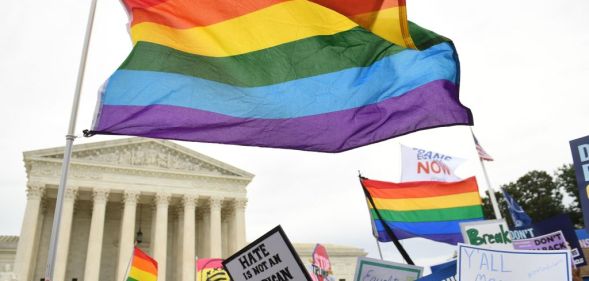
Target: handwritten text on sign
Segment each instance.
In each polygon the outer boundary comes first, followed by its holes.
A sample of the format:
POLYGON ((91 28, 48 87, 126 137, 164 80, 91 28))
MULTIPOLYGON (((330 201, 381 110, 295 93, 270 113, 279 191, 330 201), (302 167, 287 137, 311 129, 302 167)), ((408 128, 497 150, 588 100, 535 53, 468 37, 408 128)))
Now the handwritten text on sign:
POLYGON ((521 281, 525 280, 544 281, 551 281, 555 280, 572 281, 571 268, 571 257, 569 251, 535 251, 513 250, 496 250, 468 245, 463 244, 459 244, 458 265, 458 280, 465 281, 493 281, 516 280, 521 281))

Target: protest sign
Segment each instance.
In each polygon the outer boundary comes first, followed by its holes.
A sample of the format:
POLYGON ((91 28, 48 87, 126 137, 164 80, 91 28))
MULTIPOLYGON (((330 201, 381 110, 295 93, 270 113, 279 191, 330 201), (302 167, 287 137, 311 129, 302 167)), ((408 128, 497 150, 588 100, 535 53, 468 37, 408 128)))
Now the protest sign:
POLYGON ((484 245, 497 249, 513 249, 512 242, 509 229, 504 219, 498 220, 491 220, 467 222, 460 223, 461 232, 465 243, 477 246, 484 245))
POLYGON ((520 281, 530 280, 539 281, 572 281, 572 276, 571 256, 569 250, 541 251, 513 250, 498 250, 481 247, 462 244, 458 244, 458 253, 457 272, 459 281, 515 280, 520 281))
POLYGON ((287 281, 292 280, 296 281, 303 280, 312 281, 311 278, 289 240, 281 227, 276 227, 222 262, 232 281, 287 281))
MULTIPOLYGON (((575 231, 574 227, 568 215, 564 214, 561 214, 533 224, 532 228, 519 229, 519 232, 532 233, 532 238, 561 230, 563 234, 570 247, 574 262, 576 266, 583 266, 587 264, 577 237, 575 231)), ((512 234, 516 232, 516 229, 512 234)))
POLYGON ((198 259, 196 269, 197 269, 196 276, 196 281, 230 281, 229 277, 227 273, 224 269, 222 263, 223 259, 215 258, 207 258, 205 259, 198 259))
POLYGON ((575 232, 579 241, 581 248, 586 249, 584 248, 589 248, 589 234, 586 229, 576 229, 575 232))
POLYGON ((589 183, 589 135, 581 138, 570 141, 570 146, 573 158, 573 166, 575 171, 580 201, 583 213, 585 229, 589 229, 589 199, 588 195, 589 183))
POLYGON ((422 275, 423 269, 422 267, 397 263, 363 257, 358 257, 357 262, 356 269, 354 277, 354 281, 388 280, 395 281, 393 280, 404 281, 413 281, 418 279, 422 275))
POLYGON ((321 244, 317 244, 313 252, 312 257, 312 262, 311 267, 312 269, 311 274, 311 278, 315 281, 324 281, 328 280, 328 277, 332 275, 331 263, 328 256, 326 248, 321 244))
POLYGON ((461 179, 455 175, 454 170, 466 160, 464 159, 455 157, 427 150, 423 149, 408 147, 401 144, 402 152, 402 169, 401 182, 421 181, 444 181, 448 182, 453 181, 460 181, 461 179))
POLYGON ((565 250, 569 249, 565 238, 561 230, 558 231, 528 239, 516 240, 513 241, 513 245, 514 249, 521 250, 565 250))
POLYGON ((453 259, 452 261, 437 265, 431 267, 431 274, 418 279, 415 281, 456 281, 456 273, 457 261, 453 259))

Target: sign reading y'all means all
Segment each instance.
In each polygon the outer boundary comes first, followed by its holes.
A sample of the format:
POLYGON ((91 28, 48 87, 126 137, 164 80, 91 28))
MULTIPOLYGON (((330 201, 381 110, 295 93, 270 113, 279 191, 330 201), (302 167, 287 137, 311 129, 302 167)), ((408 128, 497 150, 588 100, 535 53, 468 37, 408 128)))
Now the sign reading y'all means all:
POLYGON ((273 229, 225 260, 223 264, 233 281, 290 281, 288 280, 300 281, 304 280, 311 281, 311 278, 280 225, 273 229))
POLYGON ((513 250, 498 250, 462 244, 458 244, 458 254, 457 273, 459 281, 505 281, 509 280, 518 281, 534 280, 535 281, 572 281, 572 275, 571 256, 569 250, 541 251, 513 250))
POLYGON ((481 246, 485 245, 491 248, 498 249, 506 249, 508 250, 513 249, 511 234, 504 219, 494 220, 477 221, 460 223, 461 232, 465 243, 477 246, 481 246))

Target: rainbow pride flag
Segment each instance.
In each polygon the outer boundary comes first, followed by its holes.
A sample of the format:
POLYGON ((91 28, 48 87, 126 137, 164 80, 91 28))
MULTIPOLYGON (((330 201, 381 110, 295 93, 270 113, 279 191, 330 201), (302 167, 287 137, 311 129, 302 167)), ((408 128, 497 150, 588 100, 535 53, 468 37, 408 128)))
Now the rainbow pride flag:
POLYGON ((208 258, 204 259, 197 259, 197 266, 196 281, 229 281, 230 279, 228 274, 225 270, 222 264, 223 259, 215 258, 208 258))
POLYGON ((420 237, 451 244, 455 244, 463 241, 459 225, 460 222, 483 220, 482 204, 475 177, 471 177, 462 181, 454 182, 445 182, 429 181, 396 183, 372 180, 361 177, 361 182, 369 202, 370 213, 378 234, 378 240, 382 242, 393 241, 388 234, 386 228, 393 232, 397 239, 420 237))
POLYGON ((127 281, 157 281, 158 267, 157 262, 145 253, 138 248, 134 247, 134 253, 132 259, 132 263, 128 274, 127 281))
POLYGON ((92 129, 86 135, 99 134, 128 135, 194 141, 329 152, 339 152, 424 129, 458 124, 472 125, 472 114, 458 99, 459 64, 453 44, 447 39, 406 21, 404 1, 376 0, 317 0, 313 2, 302 0, 227 0, 205 1, 173 0, 123 0, 131 18, 130 32, 134 47, 129 56, 102 87, 92 129))

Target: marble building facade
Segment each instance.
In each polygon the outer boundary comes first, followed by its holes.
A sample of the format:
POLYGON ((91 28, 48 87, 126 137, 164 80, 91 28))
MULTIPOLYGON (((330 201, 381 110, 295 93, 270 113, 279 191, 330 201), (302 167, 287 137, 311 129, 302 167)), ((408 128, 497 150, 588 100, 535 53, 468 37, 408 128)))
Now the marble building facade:
MULTIPOLYGON (((253 178, 252 174, 169 141, 139 138, 129 138, 116 140, 76 145, 74 148, 65 196, 56 260, 54 281, 75 280, 123 280, 137 235, 141 232, 142 240, 138 246, 153 256, 159 263, 159 280, 194 280, 194 257, 226 257, 245 245, 245 229, 246 187, 253 178)), ((24 152, 24 159, 27 176, 27 202, 13 268, 18 280, 41 280, 44 274, 63 153, 63 147, 24 152)))

